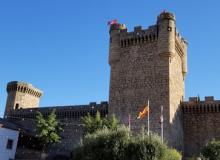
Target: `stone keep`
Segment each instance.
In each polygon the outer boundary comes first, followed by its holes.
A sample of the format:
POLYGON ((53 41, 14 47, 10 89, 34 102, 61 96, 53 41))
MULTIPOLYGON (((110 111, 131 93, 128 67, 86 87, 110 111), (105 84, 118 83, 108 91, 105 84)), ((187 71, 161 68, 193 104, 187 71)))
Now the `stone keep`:
POLYGON ((142 111, 148 100, 150 101, 150 130, 159 134, 160 134, 160 112, 161 105, 163 105, 164 111, 164 138, 168 141, 169 145, 182 150, 183 136, 181 113, 179 110, 180 104, 184 97, 184 80, 187 70, 187 43, 179 34, 176 30, 176 22, 175 17, 172 13, 164 12, 158 16, 156 25, 151 26, 147 29, 143 30, 141 26, 135 27, 133 32, 128 32, 127 29, 120 29, 119 24, 112 24, 110 27, 110 36, 109 63, 111 68, 110 77, 109 110, 109 114, 115 114, 123 124, 128 124, 129 113, 131 116, 131 129, 134 131, 139 131, 143 126, 147 127, 147 118, 141 120, 137 119, 138 113, 142 111))
POLYGON ((10 111, 18 109, 35 108, 39 106, 40 97, 42 96, 42 91, 41 91, 38 89, 33 87, 31 84, 22 82, 14 81, 10 82, 9 82, 7 86, 7 91, 8 95, 7 99, 5 112, 5 116, 7 116, 10 111))

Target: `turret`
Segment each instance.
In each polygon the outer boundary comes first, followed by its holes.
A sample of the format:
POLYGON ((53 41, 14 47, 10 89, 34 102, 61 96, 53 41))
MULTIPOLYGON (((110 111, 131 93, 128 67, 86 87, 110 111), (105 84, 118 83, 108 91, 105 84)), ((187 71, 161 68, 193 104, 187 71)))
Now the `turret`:
POLYGON ((14 81, 7 83, 7 91, 8 95, 6 104, 5 113, 5 117, 7 117, 7 113, 11 111, 11 110, 29 108, 35 108, 39 106, 40 97, 42 96, 42 91, 32 86, 31 84, 23 82, 14 81))
POLYGON ((157 18, 158 34, 158 52, 161 56, 165 56, 172 57, 175 53, 175 33, 176 31, 175 16, 171 13, 163 11, 157 18))
POLYGON ((119 24, 115 23, 116 24, 112 24, 110 27, 110 31, 109 32, 110 36, 110 40, 109 55, 109 64, 111 65, 116 62, 119 61, 120 57, 120 31, 119 24))

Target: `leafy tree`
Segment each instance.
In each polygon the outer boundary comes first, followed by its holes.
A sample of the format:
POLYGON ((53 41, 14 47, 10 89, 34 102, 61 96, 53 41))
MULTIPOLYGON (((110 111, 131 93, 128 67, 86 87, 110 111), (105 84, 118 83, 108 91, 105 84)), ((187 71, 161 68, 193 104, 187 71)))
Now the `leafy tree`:
POLYGON ((210 160, 220 160, 220 141, 212 140, 212 141, 205 145, 202 149, 202 156, 204 156, 206 158, 210 160))
POLYGON ((37 112, 37 116, 36 117, 37 121, 36 128, 37 135, 42 143, 43 143, 43 149, 49 145, 51 144, 60 142, 61 136, 60 138, 59 132, 61 131, 61 127, 60 127, 56 118, 55 110, 53 110, 47 118, 44 118, 42 114, 39 112, 37 112))
POLYGON ((111 117, 107 118, 101 118, 100 112, 97 112, 95 117, 92 117, 92 116, 88 114, 88 115, 82 118, 82 122, 83 122, 85 128, 85 132, 86 134, 89 133, 93 133, 99 129, 102 129, 106 127, 107 128, 112 129, 116 129, 119 123, 115 116, 113 114, 111 117))

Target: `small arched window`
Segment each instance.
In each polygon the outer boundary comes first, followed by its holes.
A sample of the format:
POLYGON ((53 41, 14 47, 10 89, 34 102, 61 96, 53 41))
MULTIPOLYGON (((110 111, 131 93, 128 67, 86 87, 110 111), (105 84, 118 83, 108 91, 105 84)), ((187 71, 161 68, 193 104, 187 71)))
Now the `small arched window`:
POLYGON ((15 109, 19 109, 19 103, 17 103, 16 102, 15 109))

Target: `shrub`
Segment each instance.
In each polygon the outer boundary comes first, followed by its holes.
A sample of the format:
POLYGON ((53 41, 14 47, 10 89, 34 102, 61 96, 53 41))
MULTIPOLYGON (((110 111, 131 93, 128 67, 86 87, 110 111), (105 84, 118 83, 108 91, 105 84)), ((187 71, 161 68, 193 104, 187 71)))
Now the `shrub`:
POLYGON ((111 130, 106 128, 99 130, 93 134, 87 134, 84 139, 82 143, 79 147, 74 150, 73 155, 73 159, 76 160, 104 160, 102 159, 109 160, 123 160, 124 158, 124 151, 125 147, 129 141, 130 139, 130 132, 126 127, 122 127, 115 130, 111 130))
POLYGON ((204 156, 206 158, 210 160, 220 160, 220 141, 212 140, 212 141, 205 145, 202 149, 202 156, 204 156))
POLYGON ((178 153, 176 150, 169 150, 167 146, 161 141, 160 137, 152 134, 149 137, 144 131, 139 135, 132 135, 130 130, 124 126, 120 126, 113 130, 106 127, 98 130, 92 134, 87 134, 78 148, 74 149, 72 158, 75 160, 132 160, 180 160, 175 158, 171 159, 165 159, 168 153, 168 152, 177 157, 178 153))
POLYGON ((176 149, 168 149, 165 158, 166 156, 165 160, 181 160, 182 156, 176 149))

